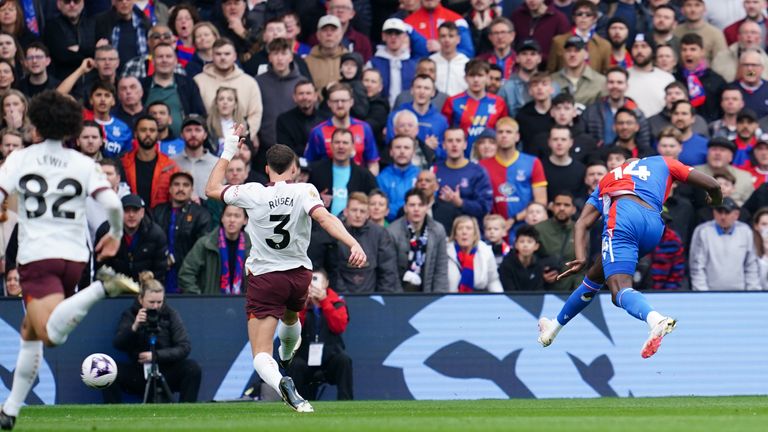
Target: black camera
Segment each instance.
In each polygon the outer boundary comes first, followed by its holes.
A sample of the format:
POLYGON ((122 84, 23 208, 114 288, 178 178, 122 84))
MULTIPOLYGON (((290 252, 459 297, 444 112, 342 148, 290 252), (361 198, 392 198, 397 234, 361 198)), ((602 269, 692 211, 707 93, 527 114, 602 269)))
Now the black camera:
POLYGON ((156 309, 147 309, 146 312, 147 317, 145 325, 147 332, 152 333, 159 333, 159 311, 156 309))

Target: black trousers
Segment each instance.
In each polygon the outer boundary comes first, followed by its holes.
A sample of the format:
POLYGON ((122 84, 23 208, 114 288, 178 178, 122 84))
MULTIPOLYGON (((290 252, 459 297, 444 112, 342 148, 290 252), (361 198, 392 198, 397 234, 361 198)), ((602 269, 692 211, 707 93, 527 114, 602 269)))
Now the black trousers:
POLYGON ((288 375, 292 377, 299 393, 304 397, 310 400, 316 400, 319 385, 325 382, 337 386, 337 400, 353 400, 353 377, 352 360, 345 352, 341 351, 336 354, 329 356, 321 366, 317 367, 311 367, 307 365, 307 359, 297 356, 293 360, 288 372, 288 375))
MULTIPOLYGON (((201 379, 201 368, 195 360, 185 359, 178 362, 159 364, 160 370, 172 392, 179 392, 179 402, 197 402, 201 379)), ((139 363, 118 364, 118 374, 116 382, 111 386, 103 390, 104 403, 122 403, 122 392, 138 395, 143 397, 146 383, 143 364, 139 363)))

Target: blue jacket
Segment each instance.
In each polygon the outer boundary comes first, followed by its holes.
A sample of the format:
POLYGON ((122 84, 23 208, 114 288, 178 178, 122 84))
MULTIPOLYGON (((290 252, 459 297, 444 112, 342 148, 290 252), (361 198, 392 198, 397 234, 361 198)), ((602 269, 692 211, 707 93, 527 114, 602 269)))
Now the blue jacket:
POLYGON ((418 166, 410 165, 404 169, 399 168, 393 164, 388 166, 381 171, 377 177, 377 182, 380 188, 387 196, 389 200, 389 213, 386 219, 390 222, 396 219, 399 210, 404 204, 404 199, 406 192, 413 188, 419 173, 421 170, 418 166))
MULTIPOLYGON (((377 69, 380 73, 382 77, 383 89, 382 93, 387 99, 389 98, 391 77, 390 76, 390 60, 383 57, 375 56, 370 59, 370 63, 374 69, 377 69)), ((412 57, 406 60, 402 60, 401 77, 401 91, 409 90, 416 72, 417 61, 412 57)))
POLYGON ((439 145, 435 150, 435 154, 438 160, 445 160, 445 153, 442 147, 443 136, 445 131, 448 127, 448 123, 445 117, 441 114, 440 110, 432 104, 426 114, 421 115, 413 109, 413 102, 407 102, 402 104, 390 113, 387 120, 387 133, 385 139, 388 144, 395 136, 394 123, 394 117, 399 111, 406 110, 413 112, 417 116, 419 127, 418 138, 424 142, 428 136, 433 135, 437 137, 439 145))

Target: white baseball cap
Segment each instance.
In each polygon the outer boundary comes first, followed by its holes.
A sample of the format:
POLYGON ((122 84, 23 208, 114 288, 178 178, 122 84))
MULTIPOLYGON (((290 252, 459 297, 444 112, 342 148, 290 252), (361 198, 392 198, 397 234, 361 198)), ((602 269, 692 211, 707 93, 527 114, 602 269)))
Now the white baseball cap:
POLYGON ((317 29, 321 29, 329 24, 338 28, 342 28, 341 22, 340 22, 339 18, 333 15, 326 15, 322 17, 321 17, 318 23, 317 29))
POLYGON ((392 30, 397 31, 403 32, 407 32, 407 25, 402 19, 396 18, 388 18, 383 24, 382 31, 384 32, 392 30))

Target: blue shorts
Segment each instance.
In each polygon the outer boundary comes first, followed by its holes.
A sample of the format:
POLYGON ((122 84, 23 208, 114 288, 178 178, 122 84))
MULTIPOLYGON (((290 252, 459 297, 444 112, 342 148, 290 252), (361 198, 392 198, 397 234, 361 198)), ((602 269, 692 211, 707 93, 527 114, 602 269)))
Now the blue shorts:
POLYGON ((654 250, 661 239, 665 226, 660 214, 630 199, 619 199, 614 203, 609 216, 606 220, 602 238, 602 253, 604 274, 606 278, 616 274, 634 275, 638 259, 654 250), (609 226, 614 221, 612 235, 609 235, 609 226))

